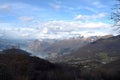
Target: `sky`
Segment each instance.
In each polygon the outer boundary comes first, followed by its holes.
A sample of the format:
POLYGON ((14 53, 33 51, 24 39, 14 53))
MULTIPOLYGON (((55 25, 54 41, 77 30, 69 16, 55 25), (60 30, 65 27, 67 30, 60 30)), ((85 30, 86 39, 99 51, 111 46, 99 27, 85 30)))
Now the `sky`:
POLYGON ((59 39, 82 36, 88 37, 89 36, 101 36, 109 34, 113 34, 112 30, 111 32, 112 21, 110 20, 111 10, 111 9, 115 3, 115 1, 113 0, 0 0, 0 37, 8 38, 25 39, 59 39))

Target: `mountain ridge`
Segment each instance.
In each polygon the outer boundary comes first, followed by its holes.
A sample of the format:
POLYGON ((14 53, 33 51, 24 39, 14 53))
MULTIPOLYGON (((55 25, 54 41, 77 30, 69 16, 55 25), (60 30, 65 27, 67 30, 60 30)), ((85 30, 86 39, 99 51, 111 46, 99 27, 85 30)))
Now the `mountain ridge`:
POLYGON ((90 59, 94 59, 98 58, 98 57, 101 53, 114 58, 115 57, 120 57, 120 53, 119 55, 120 49, 119 50, 120 44, 120 42, 119 44, 120 40, 120 35, 116 36, 115 36, 108 38, 104 39, 100 39, 96 41, 92 42, 87 45, 80 48, 74 52, 70 54, 64 55, 57 60, 59 60, 64 61, 74 59, 81 59, 79 60, 84 59, 88 59, 86 58, 90 59))

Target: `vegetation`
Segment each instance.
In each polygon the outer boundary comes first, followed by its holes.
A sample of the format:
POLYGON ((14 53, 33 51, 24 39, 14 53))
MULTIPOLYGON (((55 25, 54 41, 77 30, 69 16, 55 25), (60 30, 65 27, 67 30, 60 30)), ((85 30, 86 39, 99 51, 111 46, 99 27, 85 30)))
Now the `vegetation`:
POLYGON ((102 62, 103 61, 108 62, 112 60, 117 60, 115 59, 120 57, 119 51, 120 53, 120 48, 119 50, 120 44, 120 35, 117 36, 112 37, 105 39, 100 39, 87 45, 83 47, 78 49, 78 50, 75 51, 70 54, 65 55, 59 58, 57 58, 57 61, 63 62, 74 61, 74 62, 81 61, 85 62, 86 61, 97 60, 98 62, 98 60, 102 62))
POLYGON ((106 53, 99 53, 98 55, 98 59, 103 63, 105 64, 111 62, 112 60, 112 58, 106 53))
POLYGON ((0 80, 72 80, 79 79, 79 70, 78 70, 75 68, 62 64, 53 64, 45 60, 41 59, 40 58, 28 55, 27 52, 21 50, 17 49, 9 49, 2 51, 0 55, 0 80), (24 54, 22 53, 24 52, 24 54))
MULTIPOLYGON (((24 51, 17 49, 9 49, 2 51, 0 55, 0 80, 120 80, 120 75, 119 71, 120 65, 120 61, 118 60, 111 63, 107 64, 94 68, 84 68, 82 64, 79 64, 79 68, 77 67, 72 67, 69 65, 61 63, 54 63, 54 64, 40 58, 28 55, 28 53, 24 51), (111 67, 112 65, 112 69, 111 67)), ((92 63, 94 62, 90 62, 90 64, 92 63)))

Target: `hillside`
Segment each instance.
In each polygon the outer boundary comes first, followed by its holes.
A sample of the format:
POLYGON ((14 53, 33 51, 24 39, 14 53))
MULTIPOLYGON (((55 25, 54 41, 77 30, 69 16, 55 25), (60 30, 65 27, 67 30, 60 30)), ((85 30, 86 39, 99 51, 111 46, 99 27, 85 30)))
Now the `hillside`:
POLYGON ((120 76, 119 71, 120 67, 119 65, 120 61, 118 60, 104 65, 104 64, 98 67, 89 69, 90 68, 84 68, 83 66, 79 67, 73 67, 70 65, 58 63, 51 63, 47 61, 34 56, 30 56, 30 53, 26 52, 22 50, 16 49, 5 49, 7 50, 3 50, 0 54, 0 80, 120 80, 120 76), (109 67, 112 66, 114 67, 109 67))
POLYGON ((64 54, 67 54, 71 52, 76 50, 76 49, 89 43, 89 42, 79 39, 66 39, 64 40, 53 40, 52 43, 48 41, 44 41, 36 40, 32 42, 29 44, 27 49, 34 53, 36 55, 38 55, 50 57, 55 57, 60 56, 64 54))
POLYGON ((111 56, 120 56, 119 51, 120 53, 120 48, 119 50, 120 44, 120 34, 119 36, 115 36, 110 38, 104 39, 100 39, 87 45, 83 47, 78 49, 78 50, 74 52, 75 54, 73 55, 77 56, 81 56, 85 57, 83 56, 88 57, 88 53, 90 57, 91 56, 95 55, 99 53, 105 53, 111 56), (83 53, 85 54, 82 54, 83 53))
POLYGON ((120 57, 119 59, 106 64, 103 64, 94 68, 93 67, 91 68, 83 68, 81 71, 81 77, 83 77, 83 80, 120 80, 120 57))
POLYGON ((74 38, 62 39, 63 40, 51 39, 41 39, 43 40, 35 39, 6 39, 0 38, 0 50, 6 49, 9 48, 14 47, 26 50, 31 53, 32 53, 32 55, 38 56, 44 58, 53 58, 58 57, 63 55, 68 54, 75 51, 79 48, 84 46, 91 42, 95 41, 101 38, 107 38, 113 36, 111 35, 108 35, 104 36, 94 36, 86 37, 82 36, 74 38))
POLYGON ((56 60, 60 61, 64 61, 67 62, 71 61, 75 61, 90 60, 97 60, 95 59, 99 60, 101 57, 105 57, 111 59, 109 60, 113 60, 119 57, 120 57, 120 53, 119 55, 120 49, 119 50, 120 44, 120 35, 116 36, 104 39, 100 39, 96 41, 92 42, 89 44, 81 48, 80 48, 74 52, 70 54, 66 55, 63 56, 56 60))
POLYGON ((30 54, 22 50, 16 49, 6 49, 8 50, 3 50, 0 54, 0 80, 74 80, 75 78, 79 79, 77 72, 78 74, 79 72, 80 71, 72 67, 70 67, 66 65, 58 64, 54 64, 47 61, 34 56, 30 56, 30 54))
MULTIPOLYGON (((63 55, 68 54, 75 51, 79 48, 84 46, 91 42, 96 41, 96 40, 101 38, 103 36, 91 36, 86 38, 84 37, 70 38, 69 39, 57 40, 48 40, 50 39, 41 41, 39 40, 35 40, 29 44, 28 48, 27 49, 34 53, 34 54, 43 56, 47 56, 47 58, 53 58, 58 57, 63 55)), ((108 36, 104 36, 104 38, 106 37, 110 37, 108 36)))

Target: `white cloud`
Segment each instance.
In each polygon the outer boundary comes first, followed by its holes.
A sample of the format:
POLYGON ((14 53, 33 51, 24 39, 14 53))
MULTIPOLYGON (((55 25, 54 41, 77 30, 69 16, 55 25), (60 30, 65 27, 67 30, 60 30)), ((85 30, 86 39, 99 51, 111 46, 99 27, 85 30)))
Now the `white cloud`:
POLYGON ((75 19, 76 20, 85 20, 86 21, 92 19, 96 19, 103 18, 108 14, 104 13, 98 13, 100 14, 92 15, 80 15, 82 14, 75 16, 74 20, 75 19))
POLYGON ((81 34, 86 36, 95 35, 103 35, 106 33, 104 32, 99 32, 98 30, 104 29, 104 31, 106 31, 110 28, 110 24, 108 24, 100 22, 93 22, 83 23, 79 21, 47 21, 49 22, 45 22, 37 24, 32 27, 16 27, 18 28, 12 27, 2 27, 0 30, 0 32, 4 32, 5 34, 15 38, 33 38, 37 39, 35 38, 39 39, 44 38, 55 39, 66 38, 73 37, 81 35, 81 34), (87 33, 91 30, 95 31, 93 32, 95 33, 87 33))
MULTIPOLYGON (((64 38, 62 34, 45 34, 39 33, 41 34, 36 34, 36 38, 41 39, 60 39, 64 38)), ((65 37, 65 34, 64 35, 65 37)))
POLYGON ((109 27, 110 29, 110 24, 108 24, 100 22, 92 23, 94 22, 84 23, 78 22, 72 21, 74 22, 64 21, 48 21, 50 22, 46 22, 39 25, 42 25, 38 28, 39 30, 41 26, 42 29, 41 32, 37 33, 36 36, 38 38, 53 38, 51 39, 55 38, 54 39, 58 38, 62 38, 79 36, 81 33, 83 36, 83 33, 85 37, 86 36, 101 35, 107 34, 109 33, 101 32, 96 31, 97 28, 97 30, 100 29, 108 30, 109 27), (91 29, 95 32, 93 33, 88 33, 90 28, 91 29), (80 30, 85 30, 84 32, 80 30), (76 33, 74 32, 79 31, 76 33), (88 32, 85 32, 86 31, 88 32))
POLYGON ((42 33, 47 34, 48 32, 48 28, 45 27, 42 31, 42 33))
POLYGON ((77 30, 77 32, 75 31, 71 32, 71 34, 80 35, 85 37, 94 36, 103 36, 111 33, 106 32, 94 31, 96 30, 92 31, 86 30, 88 31, 82 31, 78 32, 77 30))
POLYGON ((0 10, 1 9, 4 11, 9 11, 10 6, 8 4, 4 4, 0 6, 0 10))
POLYGON ((31 35, 28 33, 23 33, 25 34, 21 34, 21 37, 29 37, 31 35))
POLYGON ((35 29, 31 28, 26 28, 18 27, 20 28, 12 27, 3 27, 0 29, 0 33, 1 31, 3 33, 3 37, 10 38, 17 38, 15 39, 19 38, 17 39, 22 38, 35 38, 31 36, 34 34, 33 33, 37 32, 36 31, 35 29))
POLYGON ((94 28, 92 29, 97 28, 110 28, 111 25, 109 24, 104 23, 100 22, 95 22, 97 23, 91 22, 90 23, 86 23, 82 24, 82 27, 85 28, 94 28))
POLYGON ((80 22, 76 22, 62 21, 50 21, 48 22, 47 22, 40 24, 42 27, 47 27, 48 30, 54 32, 68 32, 79 29, 80 27, 78 26, 82 23, 80 22))
POLYGON ((83 35, 84 37, 95 36, 102 36, 110 34, 106 32, 101 32, 95 31, 91 32, 87 31, 84 31, 80 33, 82 37, 83 35))
POLYGON ((111 27, 110 26, 110 24, 99 22, 91 22, 83 23, 79 21, 51 21, 41 24, 42 27, 46 27, 50 30, 53 31, 57 31, 55 30, 60 31, 71 31, 80 29, 85 28, 92 28, 90 29, 98 28, 102 28, 100 27, 105 28, 111 27))
POLYGON ((32 16, 23 16, 19 17, 20 20, 24 22, 28 22, 34 20, 34 17, 32 16))

